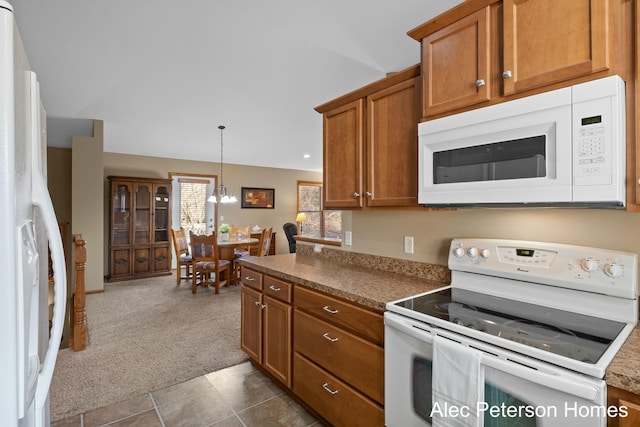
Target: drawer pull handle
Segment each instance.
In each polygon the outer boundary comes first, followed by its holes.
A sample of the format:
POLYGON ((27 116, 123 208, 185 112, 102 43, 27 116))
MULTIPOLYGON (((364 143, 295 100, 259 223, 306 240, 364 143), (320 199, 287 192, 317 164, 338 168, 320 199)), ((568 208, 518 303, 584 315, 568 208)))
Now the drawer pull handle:
POLYGON ((273 285, 269 285, 271 286, 269 288, 274 291, 278 292, 282 289, 273 285))
POLYGON ((324 305, 323 310, 331 314, 336 314, 339 312, 336 308, 336 310, 331 309, 329 306, 325 306, 324 305))
POLYGON ((254 301, 254 304, 258 306, 262 304, 258 301, 254 301))
POLYGON ((252 282, 250 281, 255 281, 255 278, 247 276, 246 275, 244 279, 247 281, 252 282))
POLYGON ((339 340, 338 338, 333 338, 328 335, 328 333, 324 333, 323 336, 326 339, 332 342, 335 342, 339 340))
POLYGON ((337 394, 338 392, 338 390, 331 390, 328 383, 324 383, 322 387, 328 392, 333 395, 337 394))

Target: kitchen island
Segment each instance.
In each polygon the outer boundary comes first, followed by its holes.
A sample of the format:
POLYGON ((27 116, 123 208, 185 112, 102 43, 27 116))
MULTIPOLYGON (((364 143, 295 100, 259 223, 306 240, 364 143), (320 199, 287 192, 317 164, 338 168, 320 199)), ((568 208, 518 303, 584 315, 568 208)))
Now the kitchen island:
POLYGON ((306 247, 301 247, 300 253, 241 259, 241 289, 241 346, 255 365, 280 384, 311 412, 332 426, 384 426, 384 331, 383 314, 388 302, 441 288, 450 282, 450 275, 446 267, 347 252, 325 248, 321 253, 305 252, 306 247))

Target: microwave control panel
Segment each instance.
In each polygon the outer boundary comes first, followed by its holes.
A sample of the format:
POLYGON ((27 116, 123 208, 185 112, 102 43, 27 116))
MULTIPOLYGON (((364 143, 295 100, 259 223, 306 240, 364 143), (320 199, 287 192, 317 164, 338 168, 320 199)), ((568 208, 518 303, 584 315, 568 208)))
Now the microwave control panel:
POLYGON ((624 182, 620 182, 624 176, 625 166, 626 134, 625 129, 624 83, 617 75, 603 80, 589 82, 572 87, 573 169, 574 201, 587 200, 594 200, 594 194, 598 195, 598 200, 606 200, 608 195, 610 200, 625 200, 619 198, 620 192, 624 190, 624 182))

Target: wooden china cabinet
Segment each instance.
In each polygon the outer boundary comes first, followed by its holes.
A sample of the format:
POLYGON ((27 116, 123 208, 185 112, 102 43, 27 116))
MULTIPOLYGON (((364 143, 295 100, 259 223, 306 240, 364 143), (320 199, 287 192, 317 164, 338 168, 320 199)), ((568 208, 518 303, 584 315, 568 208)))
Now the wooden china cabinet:
POLYGON ((109 250, 110 264, 109 281, 117 281, 171 274, 170 220, 171 180, 133 177, 109 176, 110 188, 110 246, 109 250))

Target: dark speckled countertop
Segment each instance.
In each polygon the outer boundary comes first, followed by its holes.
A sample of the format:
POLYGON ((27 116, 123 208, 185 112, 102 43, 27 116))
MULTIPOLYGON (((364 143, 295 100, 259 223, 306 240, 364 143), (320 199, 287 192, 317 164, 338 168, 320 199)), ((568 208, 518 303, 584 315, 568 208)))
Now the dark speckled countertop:
POLYGON ((611 363, 606 371, 605 379, 608 385, 640 395, 640 327, 636 327, 626 341, 621 349, 611 363))
MULTIPOLYGON (((447 267, 387 258, 324 248, 321 254, 314 254, 304 246, 298 245, 305 253, 278 255, 259 258, 251 257, 241 261, 241 264, 259 271, 300 285, 327 293, 381 312, 385 310, 386 303, 446 286, 450 283, 450 273, 447 267)), ((640 325, 631 334, 608 368, 605 377, 607 384, 640 395, 640 325)))
POLYGON ((385 310, 385 303, 436 289, 449 284, 428 279, 399 274, 394 272, 375 270, 370 267, 332 262, 320 257, 290 254, 265 257, 248 258, 239 262, 246 267, 313 289, 324 292, 381 312, 385 310))

